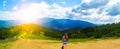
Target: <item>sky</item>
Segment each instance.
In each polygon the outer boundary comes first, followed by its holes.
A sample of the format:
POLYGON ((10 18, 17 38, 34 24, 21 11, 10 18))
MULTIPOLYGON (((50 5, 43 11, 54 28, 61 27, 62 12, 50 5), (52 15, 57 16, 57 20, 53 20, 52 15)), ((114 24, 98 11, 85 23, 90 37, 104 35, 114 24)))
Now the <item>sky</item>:
POLYGON ((0 0, 0 20, 32 20, 40 18, 44 18, 44 17, 48 18, 63 19, 79 20, 87 21, 95 24, 101 24, 116 23, 120 22, 120 0, 0 0))

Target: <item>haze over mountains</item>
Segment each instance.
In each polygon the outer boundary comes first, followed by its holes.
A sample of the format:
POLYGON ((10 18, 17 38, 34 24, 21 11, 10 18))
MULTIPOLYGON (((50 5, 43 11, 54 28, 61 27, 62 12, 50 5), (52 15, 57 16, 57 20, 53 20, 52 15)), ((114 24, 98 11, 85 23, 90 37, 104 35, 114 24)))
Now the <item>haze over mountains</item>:
MULTIPOLYGON (((92 24, 92 23, 80 20, 75 20, 65 19, 61 19, 47 18, 41 18, 36 20, 38 21, 36 22, 32 22, 34 23, 41 26, 52 29, 59 30, 64 30, 78 27, 80 28, 84 28, 94 26, 96 26, 96 24, 92 24)), ((14 26, 22 24, 19 22, 21 21, 15 20, 0 20, 0 28, 4 28, 14 26)))

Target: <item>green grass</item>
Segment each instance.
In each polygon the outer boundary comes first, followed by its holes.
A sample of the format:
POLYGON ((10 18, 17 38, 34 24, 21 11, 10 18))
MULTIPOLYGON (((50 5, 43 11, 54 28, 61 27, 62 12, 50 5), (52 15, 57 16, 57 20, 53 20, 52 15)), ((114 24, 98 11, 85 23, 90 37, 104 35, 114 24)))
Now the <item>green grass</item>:
POLYGON ((12 39, 6 39, 8 40, 0 41, 0 49, 8 49, 6 48, 14 42, 16 41, 12 39))
POLYGON ((44 36, 44 35, 39 36, 39 35, 28 34, 24 36, 23 37, 23 38, 34 39, 40 39, 53 40, 60 40, 60 39, 49 37, 44 36))
POLYGON ((92 38, 79 39, 69 39, 69 43, 82 42, 82 43, 91 42, 95 42, 103 40, 115 40, 120 39, 120 37, 110 37, 112 38, 108 37, 110 38, 101 38, 95 39, 97 38, 92 39, 94 38, 90 39, 92 38))
POLYGON ((0 42, 0 49, 7 49, 7 46, 11 44, 11 42, 0 42))
MULTIPOLYGON (((94 42, 102 40, 111 40, 120 39, 120 38, 114 38, 116 37, 112 38, 114 37, 110 38, 97 38, 99 39, 93 38, 89 38, 81 39, 77 39, 71 38, 73 39, 70 38, 68 42, 70 43, 81 42, 94 42)), ((62 36, 61 38, 57 38, 47 37, 43 35, 41 36, 39 36, 31 34, 28 34, 26 35, 22 38, 35 39, 39 39, 52 40, 56 40, 61 41, 62 36)))
POLYGON ((28 34, 24 36, 21 37, 24 38, 35 39, 42 39, 46 37, 42 36, 37 36, 32 34, 28 34))
MULTIPOLYGON (((23 37, 21 38, 33 39, 43 39, 48 40, 52 40, 63 41, 59 38, 55 38, 43 36, 39 36, 31 34, 28 34, 23 37)), ((70 38, 68 42, 70 43, 79 42, 84 42, 93 41, 97 41, 99 39, 72 39, 70 38)))

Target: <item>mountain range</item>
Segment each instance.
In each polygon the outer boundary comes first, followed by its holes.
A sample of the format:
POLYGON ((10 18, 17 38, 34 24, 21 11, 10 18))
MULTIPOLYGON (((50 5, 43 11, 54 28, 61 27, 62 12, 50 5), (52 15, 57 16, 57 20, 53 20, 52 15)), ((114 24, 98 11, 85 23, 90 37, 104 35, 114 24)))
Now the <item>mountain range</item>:
MULTIPOLYGON (((41 18, 36 20, 38 21, 34 23, 36 24, 47 28, 48 28, 61 31, 64 30, 65 30, 78 27, 80 28, 84 28, 94 26, 95 26, 97 25, 89 22, 88 22, 80 20, 75 20, 65 19, 61 19, 47 18, 41 18)), ((0 28, 7 28, 13 26, 21 25, 20 21, 16 20, 0 20, 0 28)))

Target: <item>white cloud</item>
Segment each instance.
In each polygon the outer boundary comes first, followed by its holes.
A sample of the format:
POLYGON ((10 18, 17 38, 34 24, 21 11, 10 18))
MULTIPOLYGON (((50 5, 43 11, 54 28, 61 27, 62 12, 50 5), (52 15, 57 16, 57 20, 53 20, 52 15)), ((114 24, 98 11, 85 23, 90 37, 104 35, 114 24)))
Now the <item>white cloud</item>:
POLYGON ((3 7, 5 7, 7 2, 8 1, 3 1, 3 7))
POLYGON ((88 3, 92 1, 93 0, 83 0, 82 3, 88 3))
POLYGON ((16 5, 15 7, 14 5, 13 10, 17 10, 18 9, 16 5))
POLYGON ((7 1, 3 1, 3 3, 7 3, 7 1))
POLYGON ((11 13, 10 11, 0 11, 0 18, 1 16, 0 20, 5 20, 3 19, 8 20, 12 18, 9 16, 11 13))
MULTIPOLYGON (((98 8, 92 8, 94 9, 88 8, 87 10, 81 9, 77 9, 75 6, 74 10, 75 8, 77 12, 71 12, 75 17, 72 19, 77 20, 82 20, 90 22, 97 24, 101 24, 114 23, 120 22, 120 15, 114 16, 107 15, 106 9, 107 10, 119 2, 120 2, 120 0, 109 0, 109 2, 105 5, 98 8), (80 12, 90 13, 90 15, 86 15, 80 12), (99 13, 100 12, 102 13, 99 13)), ((86 2, 84 3, 89 3, 93 0, 86 1, 88 0, 84 0, 82 3, 86 2)), ((80 5, 76 6, 80 8, 80 5)), ((96 2, 95 0, 94 2, 96 2)))
POLYGON ((67 3, 64 1, 60 3, 64 4, 62 5, 65 5, 67 3))
POLYGON ((117 23, 120 22, 120 15, 114 17, 115 21, 113 22, 117 23))
POLYGON ((16 8, 18 7, 14 7, 13 9, 17 9, 17 10, 12 13, 11 14, 10 16, 14 17, 16 19, 28 19, 41 18, 46 17, 59 18, 64 18, 68 15, 66 14, 69 10, 70 12, 70 8, 68 8, 62 7, 55 3, 51 5, 47 4, 47 3, 43 1, 40 3, 32 3, 28 5, 23 4, 22 8, 18 9, 16 8))

